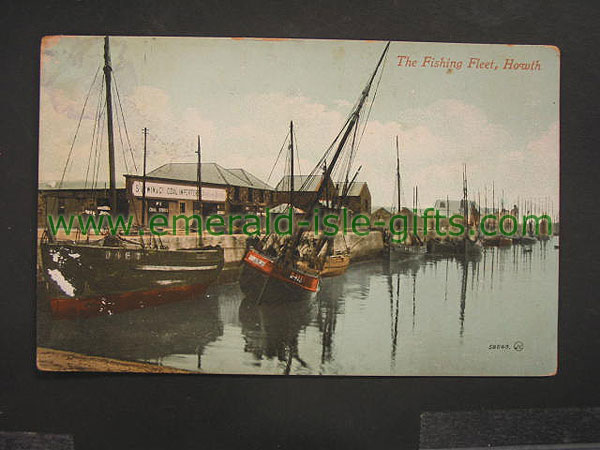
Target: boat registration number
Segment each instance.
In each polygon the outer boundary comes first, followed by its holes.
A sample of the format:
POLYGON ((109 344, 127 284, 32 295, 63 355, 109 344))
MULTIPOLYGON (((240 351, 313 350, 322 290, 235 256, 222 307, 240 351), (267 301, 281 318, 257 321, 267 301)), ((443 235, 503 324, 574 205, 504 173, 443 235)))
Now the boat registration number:
POLYGON ((256 264, 262 267, 263 266, 265 266, 265 261, 259 258, 252 254, 249 254, 247 258, 248 261, 256 264))
POLYGON ((290 279, 297 282, 298 283, 303 284, 304 282, 304 277, 301 275, 297 273, 292 272, 289 276, 290 279))

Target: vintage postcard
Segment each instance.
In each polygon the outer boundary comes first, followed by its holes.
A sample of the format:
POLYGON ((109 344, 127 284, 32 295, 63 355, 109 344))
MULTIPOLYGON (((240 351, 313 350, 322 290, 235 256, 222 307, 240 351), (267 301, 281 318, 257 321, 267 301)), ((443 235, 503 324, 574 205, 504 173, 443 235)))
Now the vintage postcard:
POLYGON ((38 215, 37 365, 40 370, 154 372, 230 374, 394 376, 550 376, 557 372, 559 216, 559 49, 549 46, 287 39, 48 36, 41 43, 38 215))

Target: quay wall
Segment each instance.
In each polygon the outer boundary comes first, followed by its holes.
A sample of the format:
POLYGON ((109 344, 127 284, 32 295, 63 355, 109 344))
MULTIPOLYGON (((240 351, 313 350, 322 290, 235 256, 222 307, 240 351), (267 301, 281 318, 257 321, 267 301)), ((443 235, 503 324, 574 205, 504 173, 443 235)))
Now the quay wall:
MULTIPOLYGON (((241 261, 245 253, 248 236, 244 234, 214 236, 204 233, 203 238, 204 245, 219 245, 224 249, 225 267, 219 278, 219 282, 231 282, 237 279, 241 261)), ((359 236, 353 233, 345 235, 339 234, 335 236, 335 250, 341 250, 347 247, 350 249, 351 263, 354 262, 378 257, 383 249, 383 241, 381 231, 372 229, 367 236, 359 236)), ((194 248, 197 244, 197 235, 191 234, 189 235, 166 235, 160 237, 162 243, 172 249, 194 248)), ((38 250, 38 276, 41 276, 41 256, 38 250)), ((69 237, 59 235, 57 239, 66 239, 69 237)), ((95 236, 89 239, 92 241, 100 238, 95 236)), ((38 239, 42 234, 41 229, 38 233, 38 239)))
MULTIPOLYGON (((360 236, 350 233, 345 236, 338 234, 335 238, 335 249, 344 249, 346 245, 350 248, 351 260, 362 260, 372 258, 378 256, 383 249, 383 239, 380 231, 371 231, 367 236, 360 236)), ((224 250, 225 264, 233 264, 241 262, 245 252, 248 236, 243 234, 233 235, 214 236, 206 234, 202 237, 205 245, 220 245, 224 250)), ((197 245, 197 240, 196 236, 166 235, 161 237, 162 242, 170 248, 175 249, 192 248, 197 245)))

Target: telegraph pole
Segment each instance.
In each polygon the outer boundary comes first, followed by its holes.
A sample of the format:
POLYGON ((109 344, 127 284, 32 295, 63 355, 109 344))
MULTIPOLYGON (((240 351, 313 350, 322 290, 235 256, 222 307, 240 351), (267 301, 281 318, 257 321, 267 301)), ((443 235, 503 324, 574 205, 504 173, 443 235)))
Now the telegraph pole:
POLYGON ((198 205, 198 214, 200 218, 198 225, 198 245, 201 246, 202 244, 202 217, 203 213, 202 198, 202 181, 201 158, 201 142, 199 134, 197 137, 197 152, 196 150, 197 158, 197 187, 198 193, 197 197, 198 205))
POLYGON ((147 210, 146 203, 146 181, 147 159, 147 138, 148 130, 145 126, 143 129, 144 142, 143 153, 143 167, 142 198, 142 227, 145 227, 146 223, 146 214, 147 210))

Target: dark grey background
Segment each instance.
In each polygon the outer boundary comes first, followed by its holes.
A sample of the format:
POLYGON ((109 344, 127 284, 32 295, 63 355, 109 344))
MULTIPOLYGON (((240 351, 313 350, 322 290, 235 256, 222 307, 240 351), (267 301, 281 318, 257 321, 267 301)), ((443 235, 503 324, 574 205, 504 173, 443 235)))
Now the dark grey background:
POLYGON ((537 1, 369 2, 248 1, 244 2, 92 1, 14 2, 3 1, 0 18, 0 77, 2 85, 2 116, 0 134, 0 204, 1 342, 0 431, 24 430, 73 434, 77 449, 116 448, 417 448, 419 436, 419 415, 424 411, 431 411, 600 406, 599 376, 600 314, 598 255, 593 225, 598 223, 597 183, 599 140, 598 83, 600 72, 598 45, 599 10, 596 2, 537 1), (35 315, 34 238, 36 207, 39 43, 44 34, 103 34, 296 37, 536 44, 554 44, 561 48, 561 185, 560 364, 558 376, 545 378, 354 378, 57 374, 38 373, 35 368, 35 315))

